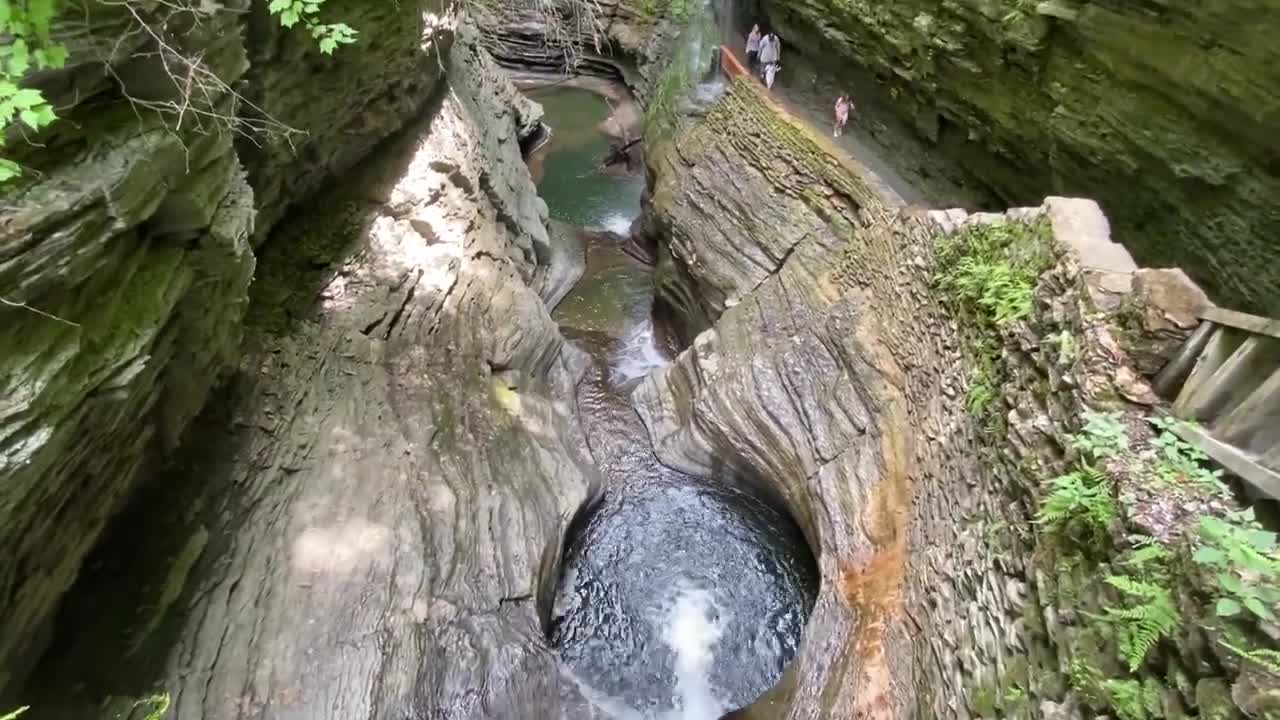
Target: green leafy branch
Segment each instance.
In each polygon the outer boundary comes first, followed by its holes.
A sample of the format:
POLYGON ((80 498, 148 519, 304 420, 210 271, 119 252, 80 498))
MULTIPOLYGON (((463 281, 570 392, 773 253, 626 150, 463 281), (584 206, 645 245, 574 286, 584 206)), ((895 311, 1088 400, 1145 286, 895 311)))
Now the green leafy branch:
MULTIPOLYGON (((57 120, 54 110, 38 89, 20 87, 21 80, 33 69, 43 70, 64 67, 67 57, 66 47, 51 40, 51 27, 56 11, 55 0, 0 0, 0 36, 8 38, 8 43, 0 46, 0 152, 4 147, 9 135, 16 130, 22 133, 38 131, 57 120)), ((13 179, 21 173, 20 165, 8 158, 0 157, 0 184, 13 179)))
POLYGON ((1098 459, 1106 459, 1113 458, 1129 451, 1130 447, 1128 432, 1120 419, 1122 415, 1118 412, 1100 413, 1087 411, 1083 413, 1085 423, 1081 431, 1071 437, 1070 442, 1073 447, 1098 459))
POLYGON ((338 46, 355 43, 358 32, 345 23, 319 23, 320 10, 325 0, 270 0, 269 11, 278 17, 282 27, 291 28, 300 23, 307 28, 318 44, 320 50, 324 55, 332 54, 338 46))
POLYGON ((1050 491, 1045 497, 1036 518, 1036 523, 1050 530, 1075 540, 1081 547, 1088 548, 1104 544, 1109 526, 1117 516, 1117 510, 1106 473, 1092 466, 1082 462, 1075 470, 1050 481, 1050 491))
POLYGON ((1277 534, 1263 529, 1254 517, 1252 509, 1229 514, 1226 519, 1206 515, 1200 518, 1199 531, 1202 543, 1193 556, 1194 561, 1212 572, 1218 592, 1214 608, 1218 617, 1233 618, 1246 613, 1261 621, 1276 622, 1275 604, 1280 601, 1280 555, 1277 551, 1277 534))
MULTIPOLYGON (((140 32, 149 38, 152 45, 134 56, 158 57, 178 93, 177 99, 149 100, 131 97, 109 62, 103 62, 106 71, 116 79, 134 110, 147 110, 166 116, 176 130, 190 125, 197 132, 230 130, 251 140, 260 133, 282 134, 286 137, 302 132, 279 121, 243 97, 206 65, 201 55, 182 51, 179 43, 166 29, 168 18, 183 14, 198 18, 217 11, 198 3, 175 0, 161 4, 162 18, 148 17, 133 0, 124 0, 118 4, 129 13, 135 26, 129 33, 140 32), (230 97, 254 110, 254 116, 230 114, 218 109, 218 98, 230 97)), ((66 47, 52 39, 51 30, 61 0, 0 0, 0 36, 7 40, 0 48, 0 153, 11 135, 40 131, 57 120, 55 110, 39 89, 21 86, 31 71, 63 68, 68 58, 66 47)), ((356 42, 357 32, 345 23, 322 23, 317 19, 324 0, 270 0, 270 10, 286 28, 300 23, 306 26, 322 53, 331 55, 338 46, 356 42)), ((0 185, 19 176, 23 169, 12 159, 0 156, 0 185)))
POLYGON ((1142 665, 1150 651, 1160 640, 1172 637, 1181 624, 1181 619, 1169 589, 1161 583, 1141 579, 1127 575, 1109 575, 1105 581, 1124 595, 1127 601, 1123 607, 1106 607, 1102 619, 1116 627, 1120 650, 1132 673, 1142 665))
POLYGON ((1174 485, 1187 481, 1201 488, 1212 492, 1225 493, 1226 489, 1221 480, 1222 470, 1208 468, 1209 457, 1202 450, 1183 440, 1176 432, 1182 426, 1189 425, 1184 421, 1169 417, 1153 417, 1148 420, 1160 432, 1150 443, 1151 447, 1145 456, 1153 460, 1157 478, 1166 484, 1174 485))

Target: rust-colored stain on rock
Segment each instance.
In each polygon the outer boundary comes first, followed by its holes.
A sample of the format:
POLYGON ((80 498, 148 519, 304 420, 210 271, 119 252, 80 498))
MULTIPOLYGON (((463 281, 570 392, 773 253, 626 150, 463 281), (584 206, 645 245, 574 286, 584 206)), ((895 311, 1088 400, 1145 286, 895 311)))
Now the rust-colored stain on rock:
POLYGON ((892 396, 886 406, 884 432, 880 438, 884 474, 881 480, 871 491, 861 517, 863 528, 874 549, 866 556, 841 565, 839 584, 842 598, 852 610, 857 622, 852 641, 854 650, 861 662, 855 682, 853 717, 887 720, 898 716, 894 699, 891 674, 887 663, 885 642, 890 626, 903 616, 903 588, 907 558, 907 534, 911 496, 908 438, 904 404, 895 389, 889 389, 892 396))

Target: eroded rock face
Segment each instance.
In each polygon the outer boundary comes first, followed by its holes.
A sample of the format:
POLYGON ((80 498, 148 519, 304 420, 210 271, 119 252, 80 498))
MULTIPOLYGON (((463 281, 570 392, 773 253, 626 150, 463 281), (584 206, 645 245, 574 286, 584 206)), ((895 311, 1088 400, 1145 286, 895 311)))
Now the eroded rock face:
MULTIPOLYGON (((202 404, 218 372, 235 358, 254 259, 248 243, 254 220, 253 197, 228 136, 171 132, 160 117, 135 114, 102 77, 102 68, 76 56, 63 73, 48 80, 56 104, 69 103, 43 151, 22 160, 40 174, 6 200, 0 227, 0 375, 0 583, 0 694, 30 669, 52 609, 75 578, 82 559, 108 520, 129 496, 153 449, 171 447, 202 404)), ((235 13, 223 13, 189 36, 190 42, 227 45, 216 68, 233 82, 246 67, 235 13)), ((116 28, 125 9, 95 8, 98 27, 116 28)), ((127 45, 121 49, 120 77, 148 77, 137 61, 129 62, 127 45)))
POLYGON ((32 144, 10 144, 32 173, 4 202, 0 227, 0 458, 0 699, 30 667, 53 610, 110 517, 126 502, 144 471, 175 446, 221 372, 236 362, 254 262, 250 241, 268 231, 285 206, 313 191, 326 175, 343 170, 398 127, 425 101, 441 74, 439 59, 452 33, 432 31, 443 3, 339 3, 332 7, 363 32, 360 48, 325 59, 304 32, 282 33, 261 2, 236 1, 202 4, 194 15, 171 4, 102 4, 71 8, 56 27, 72 54, 65 69, 33 75, 62 117, 32 144), (181 115, 153 111, 164 103, 183 108, 182 93, 169 73, 182 74, 186 67, 154 52, 152 33, 220 79, 198 91, 208 103, 181 115), (263 138, 267 148, 233 147, 237 118, 260 118, 259 109, 311 133, 295 139, 296 156, 280 138, 263 138), (232 96, 230 87, 243 93, 256 109, 232 96))
MULTIPOLYGON (((1065 442, 1086 407, 1120 407, 1140 417, 1155 397, 1112 330, 1115 316, 1143 306, 1132 259, 1110 236, 1107 220, 1092 201, 1052 198, 1042 206, 993 215, 905 210, 822 138, 772 112, 755 84, 738 80, 711 113, 650 156, 656 178, 648 222, 670 234, 662 253, 678 288, 668 302, 698 334, 671 367, 645 379, 632 396, 661 461, 693 474, 714 474, 728 468, 785 500, 818 554, 823 585, 799 655, 778 687, 734 718, 971 717, 992 713, 990 697, 1002 704, 1016 686, 1020 705, 999 705, 1006 717, 1046 704, 1059 712, 1073 712, 1080 698, 1070 693, 1064 676, 1079 648, 1058 608, 1059 569, 1038 565, 1031 524, 1043 479, 1059 473, 1072 452, 1065 442), (1001 428, 994 432, 965 408, 969 363, 964 348, 967 332, 941 303, 932 279, 937 238, 965 223, 1041 222, 1058 259, 1039 281, 1032 318, 1002 331, 1001 362, 1010 369, 995 410, 1001 428), (733 191, 715 195, 716 183, 733 191)), ((1178 314, 1173 302, 1152 315, 1178 314)))
POLYGON ((254 3, 249 20, 249 99, 278 122, 298 131, 257 138, 260 146, 243 141, 241 151, 259 206, 257 241, 261 242, 290 205, 314 193, 329 179, 353 166, 390 134, 405 125, 421 109, 445 70, 443 62, 452 41, 451 3, 444 0, 413 0, 404 3, 332 0, 324 5, 324 17, 339 19, 359 31, 358 42, 327 56, 317 52, 314 39, 306 33, 283 29, 262 3, 254 3))
MULTIPOLYGON (((138 687, 162 688, 173 698, 169 718, 219 720, 260 715, 278 718, 491 717, 561 717, 575 695, 565 689, 537 617, 539 594, 550 587, 565 526, 587 495, 590 478, 579 462, 571 403, 584 358, 563 340, 542 299, 562 283, 548 259, 547 212, 520 157, 515 92, 478 47, 473 31, 462 29, 447 60, 448 90, 426 116, 383 150, 292 232, 307 236, 353 226, 349 257, 323 277, 320 288, 296 295, 302 304, 281 335, 255 333, 227 409, 204 419, 193 435, 190 466, 204 474, 183 518, 168 525, 175 548, 195 546, 197 559, 174 558, 135 577, 128 568, 103 567, 71 615, 88 624, 40 677, 87 679, 89 690, 74 700, 52 687, 44 704, 97 707, 103 697, 138 687), (138 606, 176 578, 170 604, 124 631, 99 610, 103 605, 138 606), (142 668, 101 676, 100 647, 119 648, 123 635, 142 668)), ((277 238, 267 243, 263 270, 271 271, 277 238)), ((127 710, 130 700, 117 698, 102 714, 127 710)))
POLYGON ((500 63, 518 69, 560 73, 569 61, 577 72, 611 76, 621 71, 634 92, 643 98, 667 60, 665 54, 677 30, 665 16, 665 6, 640 0, 594 0, 589 3, 597 21, 594 25, 568 2, 553 4, 519 0, 490 7, 475 7, 477 22, 484 31, 486 47, 500 63), (548 5, 558 6, 558 14, 548 14, 548 5))
POLYGON ((1273 110, 1280 95, 1280 54, 1271 31, 1280 20, 1276 6, 1231 2, 1185 6, 1064 0, 1037 3, 964 1, 941 4, 927 0, 887 3, 859 1, 804 0, 770 4, 769 13, 791 51, 807 54, 837 76, 850 61, 882 77, 882 87, 857 88, 858 92, 879 94, 979 178, 1012 202, 1025 202, 1052 192, 1097 197, 1139 260, 1151 266, 1182 265, 1222 303, 1265 311, 1280 304, 1280 265, 1274 238, 1280 233, 1280 211, 1270 199, 1280 194, 1276 163, 1280 153, 1273 110))
MULTIPOLYGON (((950 588, 927 614, 917 604, 923 576, 911 572, 931 559, 924 553, 908 554, 918 533, 972 533, 955 515, 987 509, 1000 513, 995 493, 928 503, 930 488, 964 487, 974 464, 964 459, 966 422, 954 399, 958 350, 939 307, 930 298, 916 249, 933 231, 931 224, 880 202, 869 184, 843 167, 818 139, 796 126, 765 117, 770 111, 748 82, 738 82, 698 127, 677 138, 656 162, 658 179, 651 209, 674 234, 668 251, 698 287, 713 288, 723 301, 704 310, 714 322, 671 367, 646 380, 632 396, 662 460, 692 473, 711 473, 724 465, 765 485, 791 508, 818 554, 823 583, 800 654, 775 692, 741 713, 741 717, 906 717, 932 703, 915 699, 928 690, 928 671, 914 659, 913 639, 930 630, 936 617, 965 623, 961 606, 993 568, 978 552, 964 553, 956 536, 928 547, 964 558, 949 575, 929 578, 932 589, 950 588), (719 232, 710 232, 697 205, 716 177, 731 178, 735 192, 720 196, 719 232), (947 512, 925 523, 915 513, 947 512), (664 168, 677 166, 685 173, 664 177, 664 168), (954 442, 930 442, 961 430, 954 442), (705 142, 713 134, 727 142, 705 142)), ((977 670, 1003 651, 1001 639, 972 662, 977 670)), ((970 634, 954 626, 944 632, 953 638, 970 634)), ((991 602, 992 614, 1001 616, 1000 602, 991 602)))

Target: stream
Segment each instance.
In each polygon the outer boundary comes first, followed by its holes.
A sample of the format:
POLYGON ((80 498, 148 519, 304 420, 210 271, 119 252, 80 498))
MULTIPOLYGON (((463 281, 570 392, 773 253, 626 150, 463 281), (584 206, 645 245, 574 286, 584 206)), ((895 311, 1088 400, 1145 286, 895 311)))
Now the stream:
POLYGON ((818 586, 816 568, 800 531, 788 516, 730 484, 689 477, 662 466, 653 454, 644 429, 627 396, 641 378, 671 362, 672 352, 653 323, 653 270, 624 253, 620 236, 639 213, 643 179, 592 172, 607 147, 607 139, 597 128, 610 111, 601 97, 582 89, 559 87, 530 92, 544 107, 555 135, 533 164, 543 163, 539 189, 555 219, 581 227, 588 261, 583 278, 553 313, 564 334, 591 354, 592 365, 578 389, 578 406, 589 449, 606 482, 603 498, 572 528, 549 628, 550 640, 583 694, 610 716, 623 720, 646 718, 709 720, 749 703, 774 684, 795 652, 818 586))

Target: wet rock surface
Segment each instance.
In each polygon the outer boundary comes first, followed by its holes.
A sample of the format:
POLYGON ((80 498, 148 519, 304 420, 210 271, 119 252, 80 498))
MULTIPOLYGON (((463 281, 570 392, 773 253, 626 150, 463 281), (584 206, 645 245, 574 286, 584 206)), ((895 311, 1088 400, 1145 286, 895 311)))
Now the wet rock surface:
MULTIPOLYGON (((585 244, 586 273, 552 315, 566 335, 592 359, 577 389, 577 406, 587 448, 605 483, 574 521, 548 621, 548 635, 575 686, 590 702, 590 710, 620 720, 651 718, 717 720, 724 711, 750 702, 776 680, 791 657, 811 607, 816 580, 806 542, 787 514, 731 484, 690 477, 659 464, 628 396, 641 378, 671 361, 660 324, 653 316, 653 266, 634 257, 630 241, 618 233, 578 230, 585 244)), ((554 133, 539 164, 546 168, 539 185, 553 216, 592 226, 628 226, 640 211, 639 178, 603 176, 598 161, 607 149, 604 140, 626 117, 602 120, 605 107, 601 97, 580 89, 536 91, 554 133)), ((591 90, 615 96, 617 88, 594 83, 591 90)))
POLYGON ((537 289, 551 292, 546 211, 520 158, 514 93, 464 29, 447 61, 448 85, 425 116, 291 228, 287 243, 268 242, 263 264, 268 279, 275 261, 297 269, 297 254, 326 241, 343 252, 305 288, 261 288, 254 314, 283 299, 294 304, 288 312, 264 312, 230 392, 196 425, 182 465, 160 481, 156 494, 134 507, 66 610, 60 635, 29 701, 45 717, 140 717, 150 706, 135 699, 167 692, 170 718, 278 718, 485 717, 560 716, 562 703, 572 703, 542 631, 538 610, 557 558, 564 529, 591 485, 572 418, 572 388, 582 370, 582 356, 564 342, 537 289), (134 559, 144 547, 167 551, 169 562, 138 564, 134 559))
MULTIPOLYGON (((104 70, 104 62, 129 81, 125 89, 140 93, 156 76, 130 56, 143 41, 138 31, 104 53, 107 38, 134 25, 126 7, 95 6, 90 15, 102 35, 82 34, 69 41, 74 54, 66 69, 42 77, 62 119, 30 144, 14 143, 28 174, 0 204, 0 448, 0 650, 0 704, 8 698, 40 652, 50 616, 110 517, 120 508, 157 452, 172 448, 202 404, 218 373, 235 359, 254 260, 248 240, 254 226, 253 194, 227 135, 171 131, 162 117, 135 114, 104 70)), ((186 47, 221 47, 210 61, 228 82, 234 82, 247 68, 235 9, 244 3, 232 7, 185 37, 186 47)))

